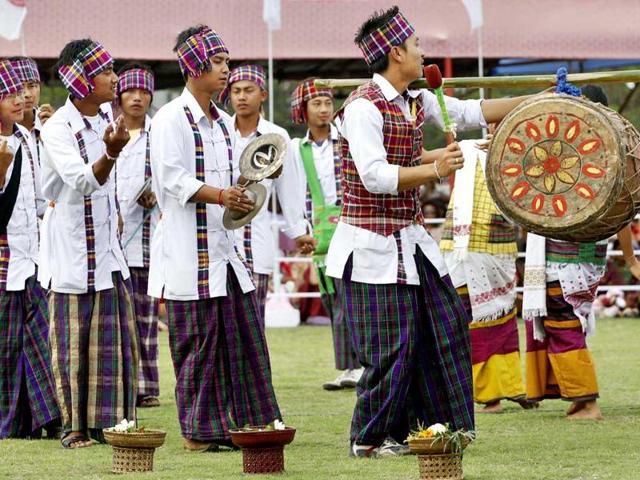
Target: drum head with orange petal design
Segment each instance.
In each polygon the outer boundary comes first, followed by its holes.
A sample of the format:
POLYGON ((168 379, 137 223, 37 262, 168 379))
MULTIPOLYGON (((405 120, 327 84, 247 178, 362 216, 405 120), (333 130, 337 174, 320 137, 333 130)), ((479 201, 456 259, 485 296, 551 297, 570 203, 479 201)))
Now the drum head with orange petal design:
POLYGON ((550 94, 531 98, 519 105, 503 120, 495 134, 488 154, 487 169, 487 183, 494 200, 503 213, 532 232, 558 239, 574 241, 592 241, 609 236, 609 232, 589 232, 589 226, 595 224, 621 197, 625 181, 627 149, 619 125, 612 121, 612 111, 585 99, 562 95, 550 94))

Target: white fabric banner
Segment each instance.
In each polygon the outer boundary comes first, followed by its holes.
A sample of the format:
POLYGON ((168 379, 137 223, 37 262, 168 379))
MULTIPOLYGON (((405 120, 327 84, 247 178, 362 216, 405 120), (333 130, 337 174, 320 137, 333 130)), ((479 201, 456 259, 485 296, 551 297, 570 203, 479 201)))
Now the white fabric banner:
POLYGON ((269 30, 279 30, 281 27, 281 0, 263 0, 263 19, 268 26, 269 30))
POLYGON ((464 5, 467 10, 470 20, 471 30, 475 30, 483 25, 483 9, 482 0, 462 0, 464 5))
POLYGON ((24 0, 0 0, 0 36, 1 36, 9 40, 17 40, 20 36, 23 21, 27 13, 27 9, 24 0))

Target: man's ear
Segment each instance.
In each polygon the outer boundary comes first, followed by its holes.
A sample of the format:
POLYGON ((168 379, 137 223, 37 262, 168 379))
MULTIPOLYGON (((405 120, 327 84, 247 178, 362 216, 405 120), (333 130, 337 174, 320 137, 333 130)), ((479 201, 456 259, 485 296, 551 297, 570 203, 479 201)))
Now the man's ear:
POLYGON ((264 102, 267 100, 268 96, 268 92, 265 90, 261 90, 261 101, 264 102))
POLYGON ((388 55, 389 55, 389 61, 393 60, 397 63, 402 63, 405 57, 406 53, 405 49, 400 46, 393 46, 390 51, 388 55))

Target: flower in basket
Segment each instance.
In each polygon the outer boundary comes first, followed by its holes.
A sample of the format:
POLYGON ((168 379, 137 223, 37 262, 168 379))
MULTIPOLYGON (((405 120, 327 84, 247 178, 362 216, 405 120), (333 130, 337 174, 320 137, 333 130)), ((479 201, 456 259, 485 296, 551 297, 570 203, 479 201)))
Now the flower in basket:
POLYGON ((147 429, 144 427, 137 427, 135 421, 124 419, 119 423, 112 427, 103 429, 104 437, 107 443, 113 447, 113 461, 112 472, 117 473, 124 473, 142 471, 153 471, 153 460, 155 449, 163 445, 167 433, 161 430, 147 429))
POLYGON ((426 428, 419 423, 418 429, 411 432, 407 439, 410 448, 418 453, 422 450, 424 453, 449 452, 459 454, 470 443, 475 439, 475 432, 461 429, 454 431, 451 430, 448 423, 444 424, 437 423, 426 428))
POLYGON ((140 433, 144 432, 144 427, 136 427, 135 421, 129 421, 125 418, 118 424, 113 427, 106 429, 107 431, 111 431, 119 433, 140 433))

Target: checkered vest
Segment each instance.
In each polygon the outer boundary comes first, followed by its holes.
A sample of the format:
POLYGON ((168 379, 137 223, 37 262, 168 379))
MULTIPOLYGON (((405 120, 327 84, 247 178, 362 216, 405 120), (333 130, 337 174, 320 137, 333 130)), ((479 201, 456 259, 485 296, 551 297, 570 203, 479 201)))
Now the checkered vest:
MULTIPOLYGON (((362 182, 350 153, 349 142, 341 136, 343 187, 343 206, 341 221, 386 236, 393 234, 414 223, 423 224, 423 219, 417 189, 406 190, 395 195, 389 194, 375 194, 368 191, 362 182)), ((411 112, 415 112, 415 122, 408 121, 400 107, 394 103, 387 101, 378 85, 373 82, 368 82, 360 87, 348 97, 338 115, 342 120, 345 107, 356 99, 363 98, 370 101, 378 108, 383 118, 383 134, 388 163, 402 167, 411 167, 420 165, 423 142, 422 128, 425 116, 421 96, 409 99, 411 112)))

